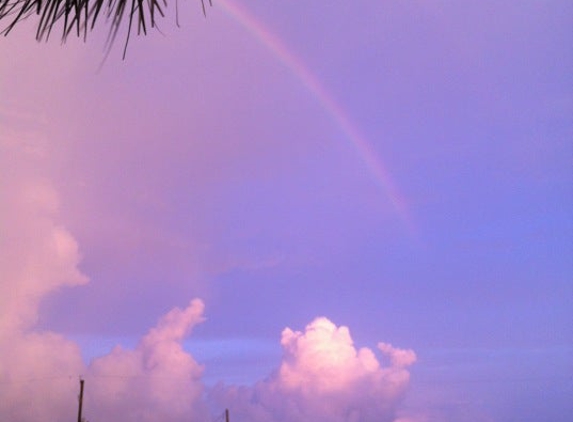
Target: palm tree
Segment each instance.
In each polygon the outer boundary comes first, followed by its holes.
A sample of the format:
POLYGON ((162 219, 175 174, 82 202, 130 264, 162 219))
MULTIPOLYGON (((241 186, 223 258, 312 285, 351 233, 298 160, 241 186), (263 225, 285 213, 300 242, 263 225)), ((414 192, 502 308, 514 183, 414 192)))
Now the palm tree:
MULTIPOLYGON (((0 34, 7 36, 17 24, 33 15, 39 18, 35 36, 38 41, 47 40, 57 24, 61 24, 61 38, 64 43, 70 34, 74 34, 85 39, 88 32, 94 29, 97 20, 104 20, 109 25, 108 46, 112 44, 115 39, 123 21, 127 20, 127 33, 124 50, 124 57, 133 26, 137 24, 137 34, 147 34, 148 28, 157 28, 157 19, 164 16, 164 10, 167 6, 167 0, 0 0, 0 34)), ((203 12, 206 15, 205 0, 201 0, 203 12)), ((213 0, 208 0, 211 6, 213 0)))

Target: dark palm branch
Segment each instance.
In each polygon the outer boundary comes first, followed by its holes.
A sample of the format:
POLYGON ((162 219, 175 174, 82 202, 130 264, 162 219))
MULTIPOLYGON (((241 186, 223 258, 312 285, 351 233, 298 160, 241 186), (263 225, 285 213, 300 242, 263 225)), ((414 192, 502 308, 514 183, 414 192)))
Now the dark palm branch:
MULTIPOLYGON (((39 41, 48 39, 55 28, 59 26, 60 36, 63 43, 71 33, 86 39, 87 33, 93 29, 97 21, 102 20, 106 21, 110 26, 108 40, 109 46, 113 43, 123 22, 127 21, 126 47, 134 26, 137 25, 137 34, 147 34, 148 29, 157 27, 157 19, 165 16, 164 10, 167 6, 167 0, 0 0, 0 34, 8 35, 18 23, 34 15, 39 19, 36 30, 36 39, 39 41)), ((205 13, 205 0, 201 0, 204 15, 205 13)), ((208 0, 210 5, 213 0, 208 0)))

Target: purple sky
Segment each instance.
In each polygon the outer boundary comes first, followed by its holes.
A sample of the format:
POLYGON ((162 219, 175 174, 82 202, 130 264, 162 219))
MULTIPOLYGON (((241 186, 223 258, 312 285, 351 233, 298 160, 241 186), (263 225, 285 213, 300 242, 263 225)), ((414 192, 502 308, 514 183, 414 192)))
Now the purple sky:
POLYGON ((176 28, 173 13, 160 23, 162 32, 131 40, 125 62, 118 42, 100 71, 104 34, 96 31, 87 41, 35 43, 31 21, 0 40, 0 393, 0 419, 14 422, 43 418, 62 420, 76 417, 78 376, 86 378, 85 417, 91 422, 119 419, 130 421, 215 421, 227 407, 236 422, 497 422, 570 421, 573 417, 573 34, 573 5, 570 1, 480 2, 415 1, 345 2, 260 2, 216 0, 204 19, 198 2, 180 2, 180 28, 176 28))

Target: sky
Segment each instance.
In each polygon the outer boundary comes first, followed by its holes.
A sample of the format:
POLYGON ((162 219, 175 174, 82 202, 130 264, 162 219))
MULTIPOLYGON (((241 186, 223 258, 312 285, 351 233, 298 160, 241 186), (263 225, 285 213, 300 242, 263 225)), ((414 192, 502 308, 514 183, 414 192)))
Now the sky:
POLYGON ((573 29, 573 3, 564 0, 459 2, 428 0, 367 2, 256 2, 244 0, 215 0, 204 18, 199 1, 180 2, 177 28, 173 2, 158 31, 130 40, 124 61, 121 35, 105 59, 105 27, 97 27, 86 40, 35 42, 33 18, 0 39, 0 392, 0 420, 15 421, 77 419, 79 379, 85 379, 83 414, 87 421, 222 421, 225 408, 236 422, 565 422, 573 420, 573 29))

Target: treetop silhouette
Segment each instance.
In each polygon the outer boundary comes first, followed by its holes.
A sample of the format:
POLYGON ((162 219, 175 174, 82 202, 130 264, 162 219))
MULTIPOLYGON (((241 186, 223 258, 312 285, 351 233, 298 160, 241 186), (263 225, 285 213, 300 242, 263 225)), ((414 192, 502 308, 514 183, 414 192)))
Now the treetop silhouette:
MULTIPOLYGON (((147 33, 150 28, 157 28, 157 21, 165 16, 165 10, 167 6, 167 0, 0 0, 0 34, 6 36, 21 22, 35 15, 39 20, 37 24, 35 37, 39 41, 47 41, 56 27, 61 25, 60 32, 61 41, 65 42, 68 37, 73 34, 86 39, 88 32, 94 29, 96 23, 102 20, 109 26, 108 47, 113 43, 123 22, 127 21, 126 48, 133 30, 136 25, 138 35, 147 33)), ((206 15, 205 0, 201 0, 203 12, 206 15)), ((212 5, 212 0, 207 1, 212 5)))

